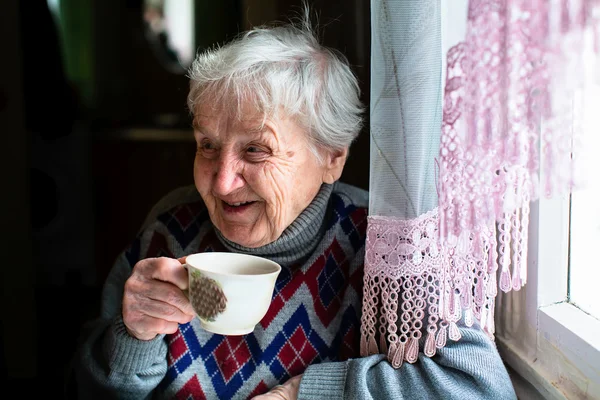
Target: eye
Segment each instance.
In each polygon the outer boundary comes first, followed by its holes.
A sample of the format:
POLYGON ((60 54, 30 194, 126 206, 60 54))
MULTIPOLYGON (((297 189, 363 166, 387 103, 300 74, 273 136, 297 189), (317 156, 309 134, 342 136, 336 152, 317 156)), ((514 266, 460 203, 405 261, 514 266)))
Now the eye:
POLYGON ((246 157, 249 161, 253 162, 257 162, 262 161, 268 157, 271 153, 267 149, 262 146, 253 144, 249 145, 245 148, 246 157))
POLYGON ((213 158, 217 152, 217 148, 214 143, 213 144, 210 140, 204 139, 203 139, 198 145, 197 149, 198 153, 207 158, 213 158))
POLYGON ((215 148, 213 144, 207 141, 203 141, 205 142, 201 143, 201 148, 204 150, 214 150, 215 148))

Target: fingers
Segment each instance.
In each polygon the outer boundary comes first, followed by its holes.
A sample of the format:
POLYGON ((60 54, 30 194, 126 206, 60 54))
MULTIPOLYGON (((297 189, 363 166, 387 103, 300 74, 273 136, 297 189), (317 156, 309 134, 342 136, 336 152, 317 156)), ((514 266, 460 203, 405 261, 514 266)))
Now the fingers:
POLYGON ((256 396, 251 399, 256 400, 291 400, 291 398, 286 397, 286 395, 281 388, 281 386, 276 386, 267 393, 257 396, 256 396))
POLYGON ((287 397, 287 392, 283 386, 275 386, 271 391, 266 394, 267 397, 268 395, 268 399, 287 400, 291 400, 291 399, 287 397))
POLYGON ((257 400, 297 400, 301 378, 302 378, 302 375, 298 375, 292 378, 291 378, 282 385, 278 385, 273 388, 267 393, 257 396, 252 399, 257 400))
POLYGON ((123 303, 124 308, 129 307, 146 312, 145 307, 150 306, 156 310, 158 306, 153 303, 164 303, 165 313, 162 315, 155 311, 153 316, 158 317, 168 317, 176 312, 167 307, 174 307, 181 313, 192 316, 194 315, 194 311, 188 299, 180 289, 171 283, 151 279, 149 280, 142 277, 132 276, 125 284, 123 303))
POLYGON ((182 263, 174 259, 163 257, 151 259, 153 261, 151 267, 151 278, 165 282, 169 282, 184 290, 188 289, 188 273, 186 269, 182 267, 182 263))
POLYGON ((175 322, 182 324, 190 322, 194 317, 193 313, 185 313, 178 308, 168 303, 148 298, 140 298, 134 307, 138 308, 140 314, 145 314, 151 317, 165 320, 171 322, 175 322))
POLYGON ((193 316, 195 313, 189 300, 183 292, 171 284, 169 283, 158 281, 154 281, 144 292, 144 297, 161 302, 176 308, 182 313, 188 315, 193 316))
POLYGON ((125 283, 122 306, 123 321, 129 333, 140 340, 150 340, 158 334, 167 333, 174 333, 178 328, 178 324, 190 322, 194 318, 195 313, 188 299, 183 291, 188 287, 188 277, 187 272, 178 260, 162 257, 142 260, 135 265, 132 274, 125 283))

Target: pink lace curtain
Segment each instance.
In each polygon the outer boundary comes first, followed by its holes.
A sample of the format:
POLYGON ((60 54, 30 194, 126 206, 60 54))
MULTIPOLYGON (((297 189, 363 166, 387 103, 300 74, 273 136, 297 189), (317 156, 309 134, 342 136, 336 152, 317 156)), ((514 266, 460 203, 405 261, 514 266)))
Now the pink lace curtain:
POLYGON ((529 203, 537 198, 574 189, 580 128, 573 116, 573 106, 583 87, 583 56, 586 50, 600 54, 600 0, 456 0, 446 8, 437 0, 409 1, 372 0, 371 179, 371 200, 365 266, 361 353, 385 353, 394 367, 417 360, 420 352, 430 357, 449 340, 460 340, 459 324, 470 326, 477 322, 493 339, 496 290, 519 290, 526 282, 529 203), (457 44, 445 38, 459 35, 457 44))

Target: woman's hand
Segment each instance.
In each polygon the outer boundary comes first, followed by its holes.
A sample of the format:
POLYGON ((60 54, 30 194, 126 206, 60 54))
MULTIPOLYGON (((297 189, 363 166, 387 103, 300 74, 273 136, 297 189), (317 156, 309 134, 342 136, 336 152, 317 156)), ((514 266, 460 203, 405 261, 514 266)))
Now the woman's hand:
POLYGON ((123 321, 129 334, 141 340, 151 340, 158 334, 168 334, 176 332, 179 324, 190 322, 195 316, 192 306, 183 291, 188 288, 188 275, 187 270, 183 268, 179 260, 163 257, 140 260, 134 267, 132 274, 125 284, 122 307, 123 321))
POLYGON ((302 375, 299 375, 291 378, 282 385, 276 386, 267 393, 254 397, 253 400, 297 400, 299 389, 299 387, 302 375))

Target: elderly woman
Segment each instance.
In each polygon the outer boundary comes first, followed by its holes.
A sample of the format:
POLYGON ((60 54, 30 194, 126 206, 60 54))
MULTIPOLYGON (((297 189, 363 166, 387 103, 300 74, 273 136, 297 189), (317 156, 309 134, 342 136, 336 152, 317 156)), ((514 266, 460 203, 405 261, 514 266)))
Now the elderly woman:
POLYGON ((383 356, 359 357, 362 278, 368 198, 367 192, 338 182, 351 144, 361 129, 362 114, 358 84, 343 56, 320 45, 308 25, 254 29, 233 42, 198 56, 190 71, 191 85, 188 99, 197 147, 194 169, 195 186, 175 190, 156 205, 132 245, 120 255, 104 286, 101 317, 89 325, 78 355, 77 382, 81 398, 141 398, 276 399, 446 398, 509 399, 515 397, 507 373, 491 341, 478 328, 462 328, 463 339, 440 350, 434 358, 424 357, 395 371, 383 356), (189 282, 181 263, 187 254, 209 251, 227 251, 258 255, 275 261, 283 266, 268 313, 250 335, 222 336, 202 330, 184 293, 189 282))

